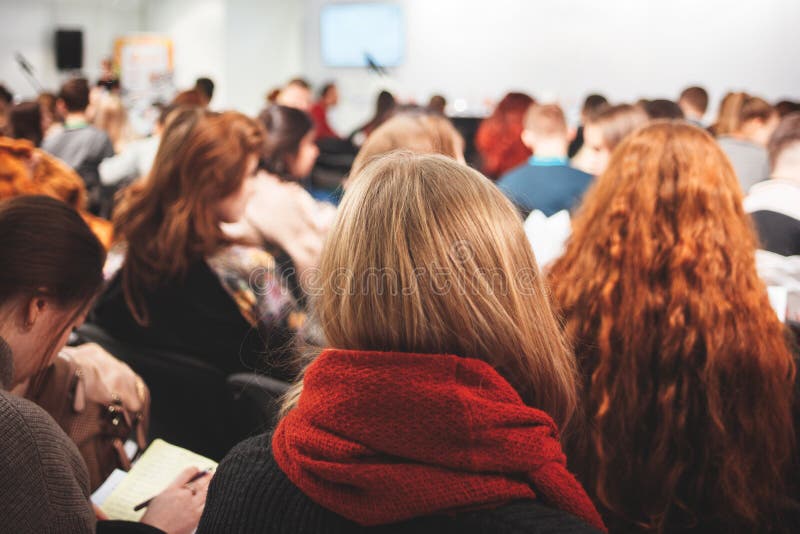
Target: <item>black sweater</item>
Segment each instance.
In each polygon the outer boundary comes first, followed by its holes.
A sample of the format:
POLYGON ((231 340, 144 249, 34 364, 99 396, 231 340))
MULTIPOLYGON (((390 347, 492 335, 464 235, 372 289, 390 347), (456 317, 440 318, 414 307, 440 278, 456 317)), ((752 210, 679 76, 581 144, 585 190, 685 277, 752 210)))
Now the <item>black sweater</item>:
POLYGON ((533 501, 518 501, 496 509, 464 512, 454 515, 440 515, 416 518, 402 523, 372 527, 362 527, 316 504, 289 480, 274 461, 271 452, 271 437, 263 434, 240 443, 225 457, 211 483, 206 506, 197 534, 220 533, 227 534, 269 532, 274 534, 315 533, 333 534, 357 532, 371 532, 384 534, 419 533, 436 533, 535 534, 594 533, 598 531, 569 514, 533 501))

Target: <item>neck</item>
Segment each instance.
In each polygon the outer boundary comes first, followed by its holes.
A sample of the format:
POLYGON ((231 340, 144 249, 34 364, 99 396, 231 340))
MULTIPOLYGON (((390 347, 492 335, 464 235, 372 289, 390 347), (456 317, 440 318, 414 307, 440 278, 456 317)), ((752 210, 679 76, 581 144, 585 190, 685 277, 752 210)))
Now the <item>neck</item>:
POLYGON ((68 112, 65 118, 65 122, 77 122, 86 121, 86 116, 85 112, 68 112))
POLYGON ((791 181, 796 183, 800 183, 800 163, 793 165, 777 165, 774 170, 771 176, 774 179, 781 179, 791 181))
POLYGON ((538 142, 535 146, 533 152, 536 157, 549 158, 563 158, 567 157, 567 146, 565 142, 559 139, 560 140, 549 140, 538 142))

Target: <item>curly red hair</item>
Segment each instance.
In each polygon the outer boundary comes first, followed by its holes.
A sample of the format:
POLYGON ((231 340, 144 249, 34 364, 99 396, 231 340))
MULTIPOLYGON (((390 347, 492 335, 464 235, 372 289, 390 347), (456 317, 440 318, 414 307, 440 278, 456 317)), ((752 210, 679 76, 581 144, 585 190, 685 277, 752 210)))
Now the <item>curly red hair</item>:
POLYGON ((549 275, 554 296, 565 317, 565 330, 573 344, 585 378, 584 420, 586 429, 581 440, 570 443, 568 457, 589 491, 605 511, 610 525, 625 531, 677 531, 693 527, 737 531, 764 531, 780 526, 779 509, 786 501, 786 475, 794 450, 792 405, 795 364, 755 266, 756 236, 742 206, 742 194, 730 164, 709 134, 682 122, 657 122, 629 136, 613 154, 608 168, 586 196, 564 255, 554 264, 549 275))
POLYGON ((491 116, 482 121, 476 133, 475 140, 475 145, 482 159, 482 171, 489 177, 495 179, 522 163, 531 156, 531 151, 522 143, 521 136, 525 114, 529 107, 535 102, 533 98, 523 93, 512 92, 507 94, 498 104, 491 116))

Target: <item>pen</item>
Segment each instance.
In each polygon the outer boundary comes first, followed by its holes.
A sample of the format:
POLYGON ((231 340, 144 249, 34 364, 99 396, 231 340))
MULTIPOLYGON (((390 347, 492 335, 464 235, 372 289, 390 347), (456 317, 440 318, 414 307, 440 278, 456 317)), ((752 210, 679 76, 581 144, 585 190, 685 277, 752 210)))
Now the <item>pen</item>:
MULTIPOLYGON (((211 468, 207 468, 207 469, 200 471, 191 477, 189 481, 188 481, 183 485, 187 485, 201 478, 206 475, 211 473, 213 471, 211 468)), ((155 497, 153 497, 139 504, 134 507, 134 511, 138 511, 148 506, 155 497)))

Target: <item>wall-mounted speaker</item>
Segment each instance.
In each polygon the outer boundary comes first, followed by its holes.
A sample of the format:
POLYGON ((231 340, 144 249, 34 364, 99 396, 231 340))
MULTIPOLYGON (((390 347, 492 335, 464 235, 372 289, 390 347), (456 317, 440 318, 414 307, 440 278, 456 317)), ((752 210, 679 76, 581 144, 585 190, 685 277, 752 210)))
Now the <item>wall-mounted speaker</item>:
POLYGON ((75 70, 82 69, 83 65, 83 32, 80 30, 70 30, 60 29, 55 31, 55 45, 56 65, 59 70, 75 70))

